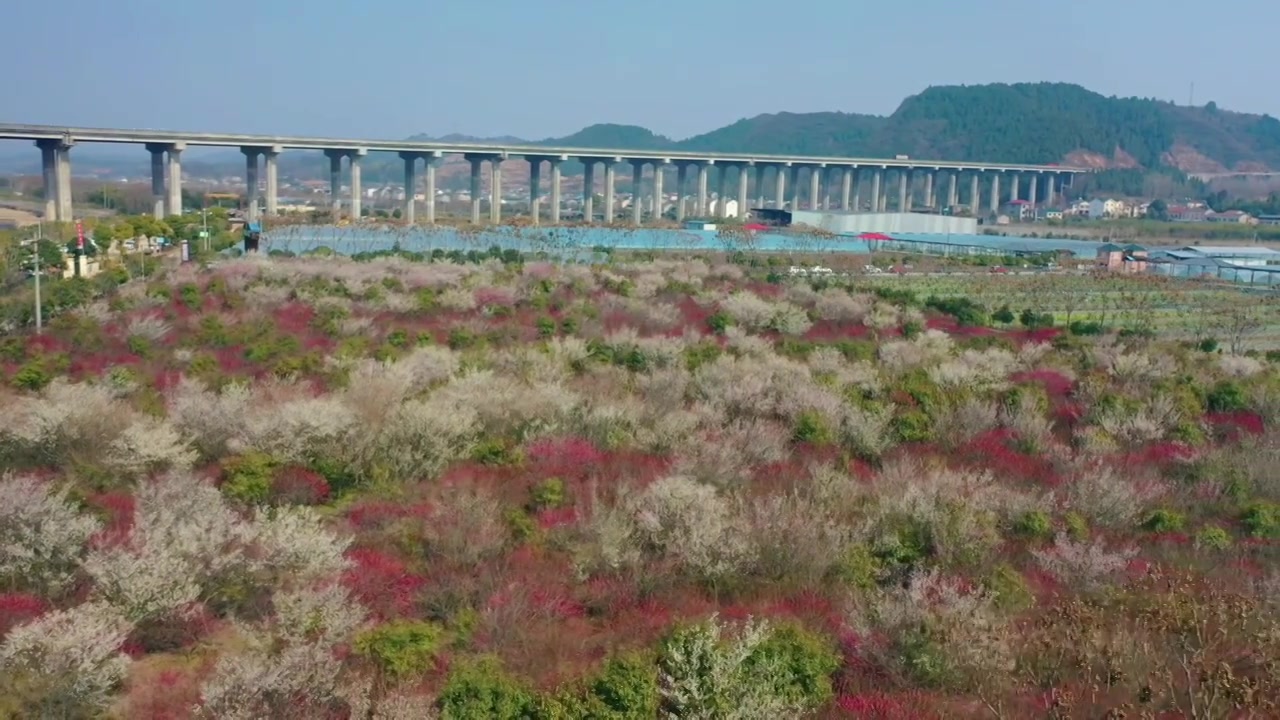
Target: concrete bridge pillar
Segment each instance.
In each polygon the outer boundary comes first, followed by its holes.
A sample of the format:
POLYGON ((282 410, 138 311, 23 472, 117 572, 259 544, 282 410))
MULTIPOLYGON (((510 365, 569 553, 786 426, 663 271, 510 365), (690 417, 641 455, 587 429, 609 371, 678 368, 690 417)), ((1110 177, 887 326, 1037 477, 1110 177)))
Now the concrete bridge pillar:
POLYGON ((842 172, 841 197, 841 210, 847 213, 851 211, 854 172, 853 168, 843 168, 842 172))
POLYGON ((529 214, 533 225, 540 225, 541 200, 540 195, 541 169, 544 158, 538 157, 526 157, 530 165, 529 200, 529 214))
POLYGON ((909 171, 905 169, 899 169, 898 174, 898 181, 899 185, 898 192, 898 204, 897 208, 899 213, 910 212, 909 199, 909 171))
POLYGON ((932 210, 936 205, 935 199, 934 177, 934 173, 925 171, 924 175, 925 181, 924 195, 925 193, 925 206, 932 210))
POLYGON ((183 211, 182 182, 181 155, 185 147, 185 143, 173 143, 168 150, 167 214, 173 216, 181 215, 183 211))
POLYGON ((351 193, 351 216, 354 223, 362 220, 362 202, 363 194, 361 176, 361 159, 367 154, 367 150, 357 149, 348 153, 351 193))
POLYGON ((749 185, 750 176, 752 169, 751 165, 742 164, 738 166, 738 187, 737 191, 738 213, 738 217, 744 219, 747 217, 749 185))
POLYGON ((463 155, 470 164, 470 190, 471 212, 470 216, 471 224, 479 225, 481 220, 482 186, 482 167, 486 157, 473 155, 463 155))
POLYGON ((861 212, 861 186, 863 178, 863 172, 858 168, 853 168, 852 173, 850 207, 851 212, 861 212))
POLYGON ((800 208, 801 193, 798 180, 799 174, 799 167, 794 165, 790 165, 787 171, 787 185, 789 189, 790 197, 790 207, 793 212, 800 208))
POLYGON ((342 162, 345 152, 338 150, 329 149, 324 151, 330 162, 330 183, 331 211, 335 222, 340 218, 341 210, 341 182, 342 162))
POLYGON ((416 206, 414 198, 417 184, 416 171, 416 166, 419 154, 411 152, 400 152, 398 156, 402 158, 404 165, 404 191, 405 195, 403 203, 402 218, 406 225, 413 226, 416 222, 416 206))
POLYGON ((663 186, 666 163, 664 160, 657 160, 653 162, 653 183, 652 198, 653 198, 651 215, 652 221, 656 223, 662 221, 664 217, 664 193, 663 186))
POLYGON ((1029 188, 1028 199, 1030 202, 1033 209, 1036 207, 1038 199, 1037 185, 1038 175, 1032 174, 1029 181, 1029 188))
POLYGON ((153 215, 157 220, 165 218, 166 191, 165 186, 165 153, 168 145, 151 143, 145 146, 151 157, 150 165, 151 173, 151 187, 153 202, 153 215))
POLYGON ((632 190, 631 194, 632 210, 632 225, 637 227, 642 224, 643 216, 643 195, 642 191, 643 169, 644 164, 643 161, 633 159, 629 161, 632 167, 632 190))
POLYGON ((595 182, 594 181, 594 174, 596 162, 594 159, 583 159, 584 166, 583 205, 583 217, 586 222, 590 223, 594 221, 594 210, 593 203, 595 182))
POLYGON ((607 158, 603 163, 605 173, 604 202, 603 224, 608 225, 613 224, 615 217, 615 192, 616 170, 616 161, 607 158))
POLYGON ((502 217, 502 158, 494 156, 489 159, 491 176, 490 201, 490 222, 495 225, 501 223, 502 217))
POLYGON ((774 172, 775 207, 780 210, 785 208, 786 202, 786 167, 781 165, 774 165, 774 172))
POLYGON ((813 211, 817 211, 821 209, 822 175, 824 169, 820 166, 815 166, 810 169, 809 209, 813 211))
POLYGON ((438 158, 433 155, 427 155, 424 159, 424 198, 426 221, 429 225, 434 225, 436 221, 436 170, 438 163, 438 158))
POLYGON ((1011 203, 1016 201, 1019 199, 1020 189, 1020 182, 1021 178, 1020 173, 1010 173, 1009 180, 1009 199, 1011 203))
POLYGON ((246 216, 249 222, 257 222, 259 218, 259 192, 258 157, 261 151, 258 147, 244 147, 240 148, 246 159, 246 216))
POLYGON ((63 143, 57 154, 57 167, 59 215, 60 220, 64 222, 71 222, 74 216, 73 207, 73 193, 71 181, 71 167, 69 154, 71 146, 63 143))
POLYGON ((970 211, 972 216, 977 217, 980 212, 980 180, 979 173, 975 172, 971 175, 970 198, 970 211))
POLYGON ((767 165, 755 165, 755 183, 757 202, 757 207, 762 208, 766 208, 765 176, 767 165))
POLYGON ((1046 177, 1046 187, 1045 202, 1046 206, 1051 207, 1056 204, 1056 176, 1052 174, 1048 174, 1046 177))
POLYGON ((709 165, 706 163, 697 163, 697 182, 696 211, 695 215, 700 218, 705 218, 708 214, 708 181, 709 165))
POLYGON ((58 153, 59 141, 53 140, 39 140, 34 143, 40 149, 42 160, 43 190, 45 205, 43 218, 45 222, 60 221, 58 201, 58 153))
POLYGON ((728 165, 718 165, 719 173, 719 190, 716 191, 716 217, 723 220, 728 217, 728 165))
POLYGON ((884 169, 877 169, 872 173, 871 188, 871 212, 877 213, 882 211, 882 198, 881 194, 884 169))
POLYGON ((549 161, 551 173, 551 177, 550 202, 551 206, 550 219, 553 224, 559 223, 561 218, 561 160, 557 158, 551 158, 549 161))
POLYGON ((278 215, 278 159, 283 148, 279 146, 273 146, 265 149, 263 153, 266 179, 265 197, 266 205, 266 215, 271 216, 278 215))
POLYGON ((687 185, 688 163, 680 163, 677 165, 676 202, 676 221, 683 221, 685 218, 685 192, 687 185))
POLYGON ((36 145, 41 149, 44 180, 45 207, 46 221, 70 222, 73 218, 70 157, 69 152, 73 143, 63 139, 36 140, 36 145))
POLYGON ((959 172, 951 171, 949 174, 949 181, 947 205, 948 208, 954 208, 959 202, 958 179, 959 172))
POLYGON ((990 201, 990 211, 992 215, 998 215, 1000 207, 1000 173, 996 172, 991 174, 990 201))

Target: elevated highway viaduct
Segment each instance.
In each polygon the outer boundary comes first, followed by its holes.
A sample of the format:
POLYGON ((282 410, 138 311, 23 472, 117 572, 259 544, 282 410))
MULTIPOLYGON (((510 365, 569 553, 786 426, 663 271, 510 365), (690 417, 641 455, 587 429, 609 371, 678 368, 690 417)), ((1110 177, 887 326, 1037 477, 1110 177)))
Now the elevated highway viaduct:
MULTIPOLYGON (((823 182, 839 184, 839 210, 852 211, 868 206, 874 211, 888 210, 892 182, 896 182, 896 210, 910 211, 915 188, 922 184, 925 207, 957 206, 962 178, 968 178, 970 211, 977 216, 981 211, 981 187, 987 187, 990 211, 998 210, 1003 178, 1011 200, 1053 203, 1058 191, 1088 169, 1045 165, 936 161, 899 157, 894 159, 640 150, 505 144, 421 142, 334 138, 0 124, 0 139, 32 141, 41 152, 47 218, 71 221, 71 148, 84 143, 140 144, 151 154, 152 187, 156 217, 181 213, 182 151, 195 146, 236 147, 244 154, 247 207, 250 220, 278 212, 278 157, 287 150, 321 150, 330 160, 331 201, 336 215, 341 210, 342 172, 344 159, 350 174, 348 206, 353 217, 361 217, 361 160, 371 152, 395 153, 404 161, 405 202, 403 217, 408 223, 416 222, 418 167, 425 173, 425 221, 435 222, 435 172, 443 156, 460 155, 470 162, 471 220, 481 222, 481 181, 487 164, 492 198, 501 198, 502 163, 518 159, 530 163, 530 214, 536 224, 542 217, 542 168, 549 168, 549 220, 559 222, 561 209, 561 163, 575 159, 586 166, 582 206, 586 218, 593 218, 597 168, 603 168, 603 218, 614 220, 616 168, 626 164, 633 172, 633 187, 637 189, 645 165, 653 167, 648 202, 632 202, 632 223, 639 226, 644 220, 643 207, 662 208, 665 178, 675 169, 676 214, 682 220, 687 209, 697 216, 709 215, 708 171, 715 167, 736 169, 738 207, 748 206, 748 187, 754 175, 758 206, 765 206, 766 172, 772 177, 774 207, 823 208, 834 193, 824 191, 823 182), (691 178, 696 179, 691 209, 683 202, 691 178), (805 194, 797 181, 800 170, 808 170, 809 186, 805 194), (869 184, 869 196, 860 193, 869 184)), ((719 198, 730 198, 729 173, 719 172, 719 198)), ((501 222, 501 202, 490 202, 490 222, 501 222)), ((713 214, 724 217, 727 203, 717 201, 713 214)))

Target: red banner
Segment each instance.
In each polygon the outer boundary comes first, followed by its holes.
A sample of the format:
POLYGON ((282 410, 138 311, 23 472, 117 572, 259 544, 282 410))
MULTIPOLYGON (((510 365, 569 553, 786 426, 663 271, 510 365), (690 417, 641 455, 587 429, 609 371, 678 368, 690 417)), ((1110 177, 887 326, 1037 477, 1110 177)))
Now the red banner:
POLYGON ((85 241, 83 222, 78 219, 76 223, 77 239, 77 243, 78 249, 82 250, 84 249, 85 241))

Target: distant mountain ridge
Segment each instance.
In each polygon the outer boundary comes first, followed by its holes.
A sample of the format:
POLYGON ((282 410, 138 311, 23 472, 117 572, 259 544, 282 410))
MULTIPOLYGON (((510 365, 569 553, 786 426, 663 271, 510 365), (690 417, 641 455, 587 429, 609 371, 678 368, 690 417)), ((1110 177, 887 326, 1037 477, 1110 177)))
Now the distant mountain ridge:
POLYGON ((834 112, 762 114, 679 142, 634 125, 596 124, 566 137, 543 140, 536 143, 566 147, 599 147, 642 150, 678 150, 834 156, 890 157, 903 153, 921 159, 1023 163, 1064 163, 1102 168, 1147 168, 1172 167, 1188 173, 1257 172, 1280 168, 1280 119, 1219 109, 1214 102, 1192 108, 1154 99, 1106 97, 1077 85, 1058 82, 931 87, 906 99, 890 117, 834 112))

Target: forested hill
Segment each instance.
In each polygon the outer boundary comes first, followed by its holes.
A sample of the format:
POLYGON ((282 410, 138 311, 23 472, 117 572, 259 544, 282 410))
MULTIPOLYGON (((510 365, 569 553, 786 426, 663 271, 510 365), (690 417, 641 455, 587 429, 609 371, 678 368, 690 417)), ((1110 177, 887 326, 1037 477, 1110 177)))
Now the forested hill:
POLYGON ((1175 167, 1187 173, 1206 172, 1280 170, 1280 121, 1269 116, 1229 112, 1212 103, 1194 108, 1152 99, 1106 97, 1076 85, 1060 83, 1027 83, 932 87, 907 99, 888 117, 830 112, 764 114, 683 141, 673 141, 633 125, 595 125, 567 137, 544 140, 547 145, 655 150, 664 148, 709 151, 889 157, 900 153, 927 159, 1084 164, 1099 167, 1175 167))

